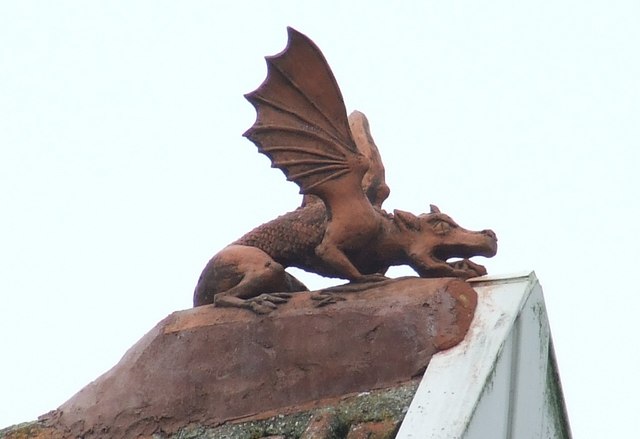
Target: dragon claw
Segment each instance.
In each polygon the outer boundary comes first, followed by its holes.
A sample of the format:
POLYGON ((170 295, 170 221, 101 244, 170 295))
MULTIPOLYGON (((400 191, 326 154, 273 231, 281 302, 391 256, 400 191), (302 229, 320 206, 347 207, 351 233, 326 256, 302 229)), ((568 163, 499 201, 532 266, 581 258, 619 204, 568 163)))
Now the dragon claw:
POLYGON ((332 294, 324 292, 320 292, 311 296, 311 299, 315 301, 314 307, 318 308, 337 303, 339 301, 345 301, 346 298, 332 294))
POLYGON ((262 300, 266 300, 275 304, 286 303, 292 297, 292 293, 271 293, 269 294, 263 294, 259 296, 262 300))
POLYGON ((254 302, 253 302, 249 304, 249 309, 255 313, 258 314, 267 314, 273 311, 273 308, 254 302))
POLYGON ((487 274, 487 271, 485 267, 479 264, 477 264, 468 259, 464 259, 447 264, 451 267, 451 268, 462 275, 462 277, 467 278, 482 276, 487 274))
POLYGON ((291 293, 271 293, 269 294, 262 294, 256 297, 247 300, 248 308, 254 312, 258 314, 267 314, 276 309, 279 304, 287 303, 291 296, 291 293))
POLYGON ((352 281, 354 283, 367 283, 380 282, 385 281, 391 279, 386 276, 382 274, 378 273, 374 273, 372 274, 362 275, 362 276, 352 281))

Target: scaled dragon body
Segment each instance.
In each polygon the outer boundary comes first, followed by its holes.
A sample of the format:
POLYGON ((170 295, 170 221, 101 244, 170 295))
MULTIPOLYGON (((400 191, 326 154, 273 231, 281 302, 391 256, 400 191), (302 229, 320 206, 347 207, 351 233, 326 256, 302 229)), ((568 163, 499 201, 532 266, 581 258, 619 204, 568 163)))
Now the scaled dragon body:
POLYGON ((468 260, 472 256, 493 256, 497 249, 496 235, 490 230, 476 232, 465 230, 433 206, 430 213, 418 215, 396 210, 391 215, 380 208, 390 192, 384 180, 384 169, 364 115, 355 111, 348 119, 341 93, 330 69, 321 52, 310 39, 289 27, 287 47, 280 54, 267 58, 268 76, 259 88, 245 97, 256 107, 257 120, 245 134, 289 180, 297 184, 305 198, 301 207, 256 228, 215 255, 204 268, 194 294, 194 306, 209 304, 247 308, 259 313, 266 313, 288 298, 288 293, 306 290, 304 285, 284 270, 291 265, 326 276, 342 278, 355 282, 379 281, 385 279, 384 274, 391 265, 409 265, 422 277, 452 277, 467 278, 487 273, 483 267, 468 260), (451 258, 463 258, 453 264, 446 261, 451 258))

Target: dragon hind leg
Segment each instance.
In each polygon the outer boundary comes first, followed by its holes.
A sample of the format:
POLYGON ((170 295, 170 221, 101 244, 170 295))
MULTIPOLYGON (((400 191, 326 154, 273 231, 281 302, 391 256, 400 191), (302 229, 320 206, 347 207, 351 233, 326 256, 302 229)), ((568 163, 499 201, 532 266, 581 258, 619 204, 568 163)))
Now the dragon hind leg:
POLYGON ((267 254, 258 248, 239 245, 232 245, 224 249, 210 260, 200 277, 194 293, 194 307, 213 303, 219 307, 236 307, 248 309, 261 314, 267 313, 276 308, 277 304, 287 302, 291 292, 307 290, 305 286, 293 276, 286 272, 283 266, 275 261, 267 254))

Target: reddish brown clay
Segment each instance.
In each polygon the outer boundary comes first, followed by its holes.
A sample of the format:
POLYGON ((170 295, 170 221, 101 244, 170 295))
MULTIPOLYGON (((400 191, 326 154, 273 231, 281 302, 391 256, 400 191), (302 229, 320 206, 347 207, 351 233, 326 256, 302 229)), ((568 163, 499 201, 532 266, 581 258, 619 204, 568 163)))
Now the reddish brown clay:
POLYGON ((406 278, 379 284, 361 292, 324 294, 339 294, 345 299, 323 308, 317 308, 311 296, 318 293, 300 293, 269 316, 262 316, 236 308, 223 309, 206 306, 174 313, 160 323, 129 350, 115 367, 88 385, 48 417, 47 424, 71 437, 130 437, 162 431, 173 432, 189 424, 215 425, 231 420, 275 410, 281 411, 317 400, 394 385, 422 374, 434 353, 457 344, 464 336, 470 324, 476 304, 476 293, 466 282, 455 279, 432 279, 406 278))
POLYGON ((288 300, 291 293, 306 290, 305 286, 284 270, 293 266, 325 276, 341 278, 358 283, 381 281, 390 266, 408 264, 422 277, 456 277, 465 279, 487 273, 483 267, 467 260, 474 256, 494 256, 497 250, 497 236, 490 230, 474 232, 463 229, 433 206, 430 213, 417 216, 397 209, 392 215, 380 209, 389 192, 380 155, 370 133, 368 122, 362 113, 354 112, 348 119, 342 96, 332 72, 320 50, 309 38, 289 27, 287 48, 278 55, 267 57, 268 74, 262 86, 245 96, 256 108, 257 120, 245 134, 289 180, 296 183, 305 197, 302 207, 255 229, 215 255, 204 269, 195 289, 194 306, 209 304, 246 308, 258 313, 267 313, 288 300), (449 263, 449 258, 463 258, 459 262, 449 263))

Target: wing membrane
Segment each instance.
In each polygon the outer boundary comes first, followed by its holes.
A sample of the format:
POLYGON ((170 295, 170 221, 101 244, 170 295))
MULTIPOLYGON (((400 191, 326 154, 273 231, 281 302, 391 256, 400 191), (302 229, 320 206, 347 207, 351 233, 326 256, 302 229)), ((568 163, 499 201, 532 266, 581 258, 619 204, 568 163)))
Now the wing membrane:
MULTIPOLYGON (((348 178, 343 181, 358 196, 362 195, 361 181, 367 165, 364 157, 359 153, 351 133, 343 99, 335 79, 323 55, 312 41, 292 28, 288 28, 288 45, 280 54, 266 58, 268 70, 267 77, 259 88, 245 96, 256 108, 257 115, 256 122, 244 135, 256 144, 259 151, 269 157, 273 167, 281 169, 287 178, 299 185, 301 194, 316 194, 326 200, 323 195, 326 191, 328 182, 357 174, 360 178, 348 178)), ((349 193, 349 188, 342 186, 341 192, 349 193)))

